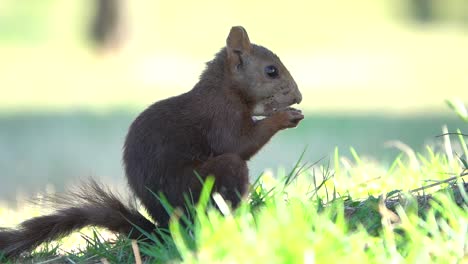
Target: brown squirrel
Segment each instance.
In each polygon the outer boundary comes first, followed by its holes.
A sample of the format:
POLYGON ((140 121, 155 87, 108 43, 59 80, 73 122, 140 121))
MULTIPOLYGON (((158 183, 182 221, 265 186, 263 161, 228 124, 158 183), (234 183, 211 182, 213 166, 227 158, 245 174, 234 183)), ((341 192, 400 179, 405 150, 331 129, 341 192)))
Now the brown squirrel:
MULTIPOLYGON (((232 28, 226 41, 227 45, 218 52, 213 60, 209 62, 198 83, 189 92, 154 103, 139 115, 130 126, 125 142, 123 156, 125 170, 129 185, 146 209, 159 228, 168 226, 170 216, 153 193, 163 194, 171 206, 184 208, 184 194, 190 194, 194 201, 198 200, 202 185, 197 173, 202 179, 212 174, 215 180, 214 191, 219 193, 235 208, 247 193, 248 185, 248 168, 246 162, 267 143, 278 130, 295 127, 304 117, 301 112, 288 106, 301 102, 302 97, 293 78, 277 56, 268 49, 251 43, 244 28, 238 26, 232 28), (254 121, 252 116, 267 116, 262 120, 254 121)), ((92 182, 80 192, 63 196, 55 203, 60 207, 52 214, 33 218, 23 222, 15 229, 0 229, 0 255, 13 256, 32 249, 40 244, 66 235, 85 226, 99 226, 137 238, 142 235, 134 225, 149 233, 155 231, 156 225, 142 215, 133 207, 125 205, 109 191, 92 182)))

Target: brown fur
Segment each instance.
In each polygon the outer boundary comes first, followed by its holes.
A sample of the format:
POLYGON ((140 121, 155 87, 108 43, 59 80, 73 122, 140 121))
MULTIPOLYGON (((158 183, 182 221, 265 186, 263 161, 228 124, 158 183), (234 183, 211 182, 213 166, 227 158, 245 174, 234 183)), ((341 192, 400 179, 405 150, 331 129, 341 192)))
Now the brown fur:
MULTIPOLYGON (((138 116, 131 126, 125 141, 123 157, 126 175, 131 188, 160 227, 167 227, 170 216, 166 212, 153 193, 163 193, 170 204, 176 207, 184 207, 184 194, 190 194, 196 202, 202 186, 194 171, 203 178, 212 174, 215 178, 214 191, 218 192, 235 207, 247 192, 248 184, 248 170, 246 162, 265 145, 274 134, 279 130, 296 126, 303 117, 300 111, 285 107, 301 101, 301 95, 294 80, 276 55, 264 47, 251 44, 246 31, 241 27, 233 27, 228 37, 226 45, 207 66, 194 88, 187 93, 154 103, 138 116), (274 78, 266 76, 264 68, 270 65, 276 66, 280 74, 274 78), (268 115, 265 119, 254 123, 252 115, 268 115)), ((0 250, 9 255, 16 255, 22 251, 31 249, 41 243, 64 235, 84 226, 91 225, 105 227, 115 232, 129 233, 133 227, 128 221, 137 224, 150 233, 155 227, 134 209, 128 209, 116 198, 96 185, 92 185, 92 197, 82 196, 83 204, 59 210, 54 214, 31 219, 22 223, 18 229, 0 231, 0 250)))

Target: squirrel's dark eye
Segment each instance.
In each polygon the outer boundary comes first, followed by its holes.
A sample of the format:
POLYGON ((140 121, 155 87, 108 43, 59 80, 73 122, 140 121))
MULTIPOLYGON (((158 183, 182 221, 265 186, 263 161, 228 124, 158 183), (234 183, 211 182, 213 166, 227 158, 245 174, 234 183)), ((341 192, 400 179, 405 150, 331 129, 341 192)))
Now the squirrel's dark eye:
POLYGON ((275 66, 271 65, 270 66, 266 66, 265 69, 265 73, 271 78, 277 78, 279 75, 278 69, 275 66))

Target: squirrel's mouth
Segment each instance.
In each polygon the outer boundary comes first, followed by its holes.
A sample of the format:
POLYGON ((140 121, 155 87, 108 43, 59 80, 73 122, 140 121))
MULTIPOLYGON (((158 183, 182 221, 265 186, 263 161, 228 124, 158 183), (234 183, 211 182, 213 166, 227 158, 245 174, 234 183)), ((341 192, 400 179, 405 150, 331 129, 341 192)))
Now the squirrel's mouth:
POLYGON ((298 104, 302 101, 302 97, 298 89, 296 92, 292 91, 287 92, 281 91, 283 92, 277 92, 272 95, 262 99, 256 102, 252 110, 252 116, 270 116, 276 112, 284 110, 291 107, 293 105, 298 104))
POLYGON ((252 112, 252 116, 269 116, 275 113, 276 112, 284 110, 291 107, 291 106, 295 104, 295 102, 287 103, 282 103, 274 101, 267 102, 263 101, 262 101, 256 104, 255 105, 252 112))

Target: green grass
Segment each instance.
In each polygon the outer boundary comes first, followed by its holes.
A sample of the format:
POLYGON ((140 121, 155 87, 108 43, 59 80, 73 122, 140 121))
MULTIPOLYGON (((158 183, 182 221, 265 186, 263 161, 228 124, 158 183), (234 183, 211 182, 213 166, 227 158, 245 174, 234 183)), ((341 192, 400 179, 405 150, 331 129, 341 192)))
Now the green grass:
MULTIPOLYGON (((412 149, 398 146, 403 150, 388 167, 361 155, 354 147, 349 149, 349 157, 342 155, 343 149, 336 148, 332 159, 324 158, 314 162, 307 162, 307 151, 299 155, 293 169, 287 171, 279 170, 276 176, 269 172, 265 173, 252 184, 249 198, 236 210, 232 211, 218 195, 212 195, 220 211, 213 209, 208 191, 214 182, 207 180, 203 196, 198 204, 191 207, 195 213, 188 218, 175 211, 169 231, 163 235, 164 241, 157 240, 154 235, 148 234, 146 241, 139 241, 137 247, 123 236, 114 236, 103 230, 86 229, 58 242, 45 245, 18 260, 0 259, 6 263, 22 262, 87 263, 101 261, 113 263, 135 263, 135 252, 141 253, 144 263, 184 262, 189 263, 321 263, 325 262, 338 263, 345 261, 371 263, 401 262, 406 263, 464 263, 468 255, 468 205, 467 184, 463 182, 468 172, 466 135, 457 130, 436 139, 445 146, 441 148, 426 147, 424 151, 416 152, 412 149), (186 229, 180 225, 178 220, 188 222, 186 229)), ((45 213, 40 203, 29 207, 23 206, 17 211, 0 206, 0 226, 13 226, 25 219, 45 213)), ((449 105, 463 121, 467 110, 461 105, 450 101, 449 105)), ((296 131, 297 136, 304 137, 301 131, 296 131)))
MULTIPOLYGON (((464 263, 468 255, 468 206, 467 185, 462 182, 468 171, 466 153, 455 153, 456 159, 452 160, 450 153, 435 152, 429 147, 426 152, 415 155, 415 160, 409 160, 403 153, 384 174, 378 175, 353 149, 354 161, 345 167, 337 149, 333 162, 323 160, 315 164, 304 162, 302 154, 293 170, 277 178, 265 174, 253 183, 249 200, 236 210, 232 211, 218 195, 213 196, 220 211, 214 209, 210 202, 210 188, 213 184, 211 179, 206 182, 204 192, 198 204, 193 206, 195 212, 187 228, 183 228, 178 222, 188 220, 175 211, 170 228, 170 235, 165 235, 165 241, 161 242, 148 233, 148 239, 154 243, 139 242, 136 250, 140 252, 145 263, 163 263, 167 262, 204 263, 369 263, 464 263), (449 182, 442 180, 453 177, 449 182)), ((24 258, 22 262, 52 260, 62 263, 87 263, 104 259, 112 263, 134 263, 135 257, 131 242, 123 236, 109 243, 99 232, 88 230, 84 236, 85 246, 79 250, 63 251, 55 245, 49 245, 24 258)), ((455 136, 452 141, 458 140, 462 146, 466 146, 463 135, 455 136)))

